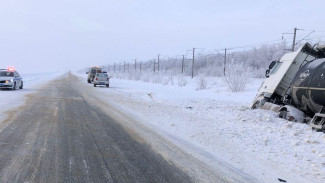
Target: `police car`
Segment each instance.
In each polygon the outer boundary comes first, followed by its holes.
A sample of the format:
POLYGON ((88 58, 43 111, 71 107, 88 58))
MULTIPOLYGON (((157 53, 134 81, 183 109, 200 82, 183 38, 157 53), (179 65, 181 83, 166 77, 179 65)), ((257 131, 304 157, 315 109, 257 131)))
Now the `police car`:
POLYGON ((14 68, 10 67, 6 69, 0 69, 0 89, 4 88, 6 89, 10 89, 14 90, 19 89, 23 89, 23 81, 21 77, 17 71, 14 68))

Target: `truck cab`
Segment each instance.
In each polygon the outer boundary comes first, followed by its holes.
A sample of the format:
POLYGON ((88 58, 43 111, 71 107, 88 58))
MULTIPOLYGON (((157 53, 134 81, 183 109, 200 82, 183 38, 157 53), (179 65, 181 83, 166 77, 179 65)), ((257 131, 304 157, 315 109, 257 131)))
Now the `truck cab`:
POLYGON ((307 63, 317 58, 316 51, 309 43, 306 43, 294 52, 288 53, 283 56, 279 61, 273 61, 269 67, 266 71, 266 75, 267 79, 263 82, 259 89, 257 94, 253 102, 252 108, 258 108, 266 102, 270 102, 276 104, 284 103, 287 99, 291 97, 290 95, 291 89, 291 85, 297 73, 302 66, 307 63))
POLYGON ((102 68, 98 67, 90 67, 87 73, 86 71, 86 74, 88 74, 87 81, 89 83, 95 82, 94 81, 94 79, 97 73, 102 73, 102 68))

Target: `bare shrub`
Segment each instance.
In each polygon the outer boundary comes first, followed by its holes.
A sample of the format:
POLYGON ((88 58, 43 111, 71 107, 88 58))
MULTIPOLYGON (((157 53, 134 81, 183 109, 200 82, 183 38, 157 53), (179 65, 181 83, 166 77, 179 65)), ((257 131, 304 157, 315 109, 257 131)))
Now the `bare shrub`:
POLYGON ((162 83, 163 77, 163 75, 159 73, 153 75, 152 83, 162 83))
POLYGON ((150 78, 149 74, 145 74, 141 76, 141 81, 146 82, 150 82, 150 78))
POLYGON ((140 73, 136 73, 134 76, 134 80, 138 81, 141 80, 141 76, 140 73))
POLYGON ((197 79, 197 90, 206 89, 207 87, 208 82, 207 81, 205 77, 203 76, 199 76, 197 79))
POLYGON ((224 80, 228 86, 229 89, 233 92, 243 92, 248 82, 249 76, 250 78, 251 73, 249 68, 245 68, 242 63, 239 63, 235 61, 234 61, 230 63, 229 63, 226 68, 226 73, 224 77, 223 76, 224 80))
POLYGON ((181 76, 179 76, 178 79, 178 86, 182 87, 187 85, 187 81, 185 77, 181 76))
POLYGON ((135 78, 135 76, 133 72, 131 72, 127 74, 127 79, 130 80, 134 80, 135 78))
POLYGON ((172 73, 170 73, 168 77, 169 81, 171 85, 174 85, 174 77, 172 73))
POLYGON ((162 81, 163 86, 164 85, 168 85, 169 83, 169 78, 167 77, 166 79, 165 77, 162 81))

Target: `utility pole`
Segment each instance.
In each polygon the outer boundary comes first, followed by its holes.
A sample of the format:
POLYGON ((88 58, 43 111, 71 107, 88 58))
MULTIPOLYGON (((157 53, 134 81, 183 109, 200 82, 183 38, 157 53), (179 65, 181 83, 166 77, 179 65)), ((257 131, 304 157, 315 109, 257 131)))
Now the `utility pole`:
POLYGON ((227 48, 225 48, 224 59, 224 75, 225 77, 226 68, 226 64, 227 52, 227 48))
POLYGON ((124 62, 124 67, 123 65, 124 72, 125 74, 125 60, 124 62))
POLYGON ((294 34, 292 48, 292 52, 294 52, 295 45, 296 35, 297 28, 294 28, 294 34))
POLYGON ((135 58, 135 70, 136 72, 136 67, 137 61, 135 58))
POLYGON ((140 76, 141 74, 142 66, 142 62, 140 62, 140 76))
POLYGON ((296 42, 295 43, 296 39, 296 34, 297 30, 303 30, 301 29, 294 28, 294 32, 292 33, 282 33, 282 38, 283 40, 283 35, 286 34, 293 34, 293 39, 292 48, 290 49, 286 49, 284 50, 289 50, 293 52, 294 52, 294 50, 296 42))
POLYGON ((114 70, 113 68, 114 72, 115 74, 115 69, 116 65, 114 61, 114 70))
POLYGON ((130 63, 126 64, 128 65, 128 72, 129 74, 129 69, 130 63))
POLYGON ((193 53, 192 66, 192 79, 194 76, 194 64, 195 52, 195 48, 193 48, 193 53))
POLYGON ((155 74, 155 66, 156 68, 155 63, 155 58, 153 61, 154 65, 153 70, 155 74))
POLYGON ((182 74, 184 74, 184 65, 185 55, 183 55, 182 64, 182 74))
POLYGON ((157 60, 158 66, 158 73, 160 69, 160 55, 158 53, 158 62, 157 60))

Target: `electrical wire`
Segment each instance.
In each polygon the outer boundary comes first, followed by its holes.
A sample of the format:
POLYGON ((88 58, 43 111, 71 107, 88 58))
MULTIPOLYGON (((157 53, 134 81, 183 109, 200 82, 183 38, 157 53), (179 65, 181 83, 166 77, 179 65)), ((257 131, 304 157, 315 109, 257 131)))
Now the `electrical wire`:
MULTIPOLYGON (((241 50, 238 49, 251 48, 268 44, 273 43, 275 44, 283 42, 288 42, 293 41, 293 38, 285 38, 283 39, 279 39, 262 42, 246 45, 238 46, 223 48, 215 49, 195 48, 196 54, 200 55, 207 54, 218 54, 226 49, 227 51, 234 50, 238 50, 236 51, 227 52, 227 54, 235 53, 241 50)), ((296 45, 302 42, 303 41, 309 41, 318 39, 325 38, 325 34, 314 35, 311 37, 310 35, 314 33, 324 33, 325 31, 319 31, 302 29, 298 29, 296 30, 303 31, 309 31, 311 32, 304 36, 297 36, 297 38, 295 39, 300 40, 294 45, 296 45)), ((185 54, 184 55, 186 57, 192 57, 193 50, 192 49, 190 50, 186 50, 185 54)), ((162 54, 160 58, 163 59, 167 57, 166 55, 162 56, 162 54)), ((183 55, 178 55, 174 57, 182 57, 183 55)), ((292 31, 293 30, 289 30, 288 32, 292 31)))
POLYGON ((300 43, 301 41, 305 40, 305 38, 309 37, 311 34, 315 32, 314 30, 311 32, 306 36, 302 39, 300 40, 296 43, 294 44, 296 45, 300 43))

